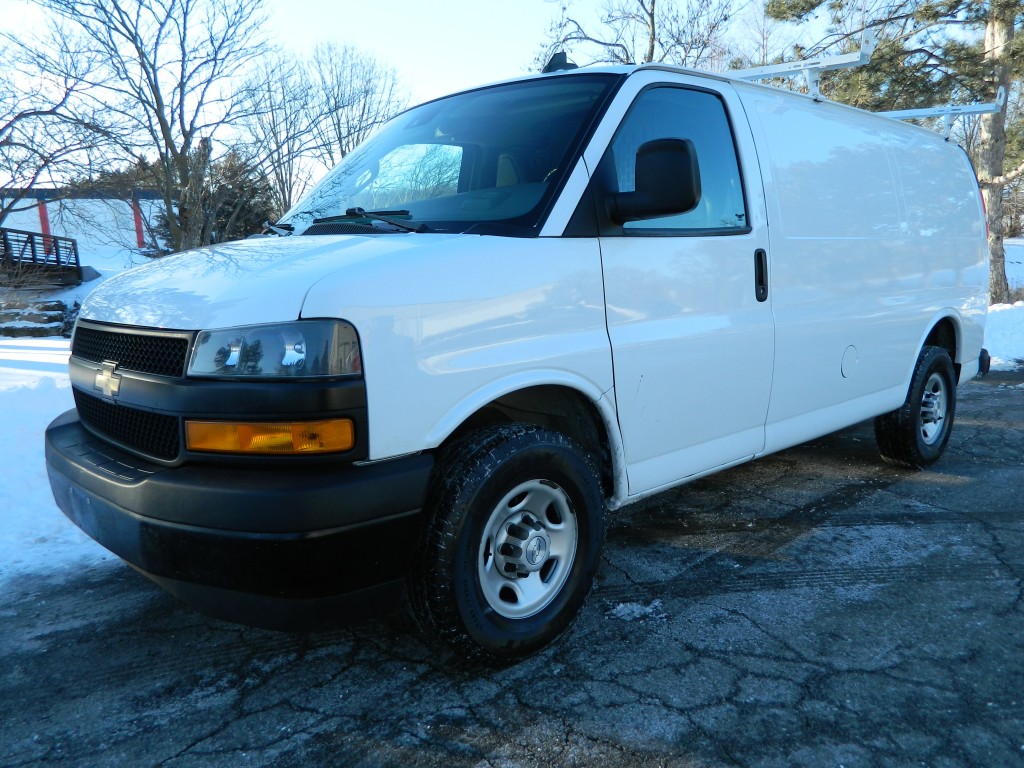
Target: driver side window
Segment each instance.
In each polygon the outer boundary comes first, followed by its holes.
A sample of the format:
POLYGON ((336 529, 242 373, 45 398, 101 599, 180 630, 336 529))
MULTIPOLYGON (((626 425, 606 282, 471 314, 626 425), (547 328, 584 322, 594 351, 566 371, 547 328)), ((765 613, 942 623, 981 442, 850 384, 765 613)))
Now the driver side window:
POLYGON ((712 93, 675 87, 657 87, 642 92, 632 106, 611 145, 618 192, 634 192, 634 174, 637 150, 648 141, 667 138, 690 139, 694 144, 700 172, 702 195, 695 208, 687 213, 629 222, 623 225, 623 234, 724 234, 748 231, 748 226, 743 191, 735 147, 728 119, 722 101, 712 93))

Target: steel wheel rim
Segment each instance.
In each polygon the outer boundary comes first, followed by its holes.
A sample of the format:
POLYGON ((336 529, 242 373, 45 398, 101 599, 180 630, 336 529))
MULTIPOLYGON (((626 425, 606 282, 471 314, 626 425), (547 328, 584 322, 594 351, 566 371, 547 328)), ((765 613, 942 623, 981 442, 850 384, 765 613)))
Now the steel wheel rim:
POLYGON ((923 442, 927 445, 932 445, 940 441, 945 429, 945 423, 948 407, 948 392, 946 382, 943 376, 936 372, 931 374, 925 385, 922 398, 920 412, 920 434, 923 442))
POLYGON ((548 606, 562 590, 571 572, 578 544, 578 524, 568 495, 560 486, 550 481, 537 479, 522 483, 507 493, 493 509, 486 523, 477 558, 477 571, 480 587, 487 604, 498 614, 509 619, 520 619, 535 615, 548 606))

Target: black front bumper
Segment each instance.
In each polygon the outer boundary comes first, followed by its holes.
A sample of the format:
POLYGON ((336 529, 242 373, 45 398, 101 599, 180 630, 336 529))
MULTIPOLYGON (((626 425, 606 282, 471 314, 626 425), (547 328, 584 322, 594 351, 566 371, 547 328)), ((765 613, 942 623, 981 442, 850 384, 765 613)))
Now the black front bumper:
POLYGON ((85 430, 73 409, 54 420, 46 430, 46 463, 56 504, 82 530, 141 572, 203 610, 250 623, 276 625, 280 621, 253 621, 237 609, 246 603, 262 614, 268 605, 284 605, 290 600, 311 602, 348 594, 377 598, 384 585, 397 585, 405 576, 414 553, 433 457, 424 453, 374 465, 259 466, 255 467, 192 465, 169 467, 149 463, 99 440, 85 430), (203 605, 203 594, 218 598, 211 604, 203 605))

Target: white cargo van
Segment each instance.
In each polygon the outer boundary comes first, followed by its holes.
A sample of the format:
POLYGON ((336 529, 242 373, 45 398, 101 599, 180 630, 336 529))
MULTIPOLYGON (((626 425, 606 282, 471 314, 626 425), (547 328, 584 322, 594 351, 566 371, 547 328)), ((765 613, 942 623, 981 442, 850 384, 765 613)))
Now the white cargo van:
POLYGON ((206 611, 257 624, 293 625, 308 616, 356 617, 405 593, 421 625, 470 657, 513 659, 537 651, 567 629, 591 587, 604 536, 603 514, 651 494, 873 417, 883 458, 919 468, 938 460, 953 428, 957 384, 983 371, 988 269, 983 211, 973 171, 963 150, 922 129, 847 107, 719 76, 658 66, 550 73, 461 93, 405 111, 345 160, 262 238, 184 253, 110 279, 84 302, 72 343, 70 373, 77 407, 52 422, 46 436, 48 470, 57 504, 88 534, 173 593, 206 611))

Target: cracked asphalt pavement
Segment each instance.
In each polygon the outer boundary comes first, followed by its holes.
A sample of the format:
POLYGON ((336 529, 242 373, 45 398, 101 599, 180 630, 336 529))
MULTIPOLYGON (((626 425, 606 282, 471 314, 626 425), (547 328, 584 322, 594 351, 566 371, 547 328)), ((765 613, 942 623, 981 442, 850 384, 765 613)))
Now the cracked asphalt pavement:
POLYGON ((241 627, 196 614, 115 560, 82 570, 21 578, 8 584, 0 602, 0 761, 3 766, 763 766, 1024 766, 1024 373, 995 373, 961 387, 957 422, 946 456, 927 472, 910 472, 884 465, 876 455, 870 422, 711 477, 610 515, 605 555, 594 592, 572 631, 546 653, 507 669, 468 669, 421 639, 401 615, 316 634, 293 635, 241 627))

